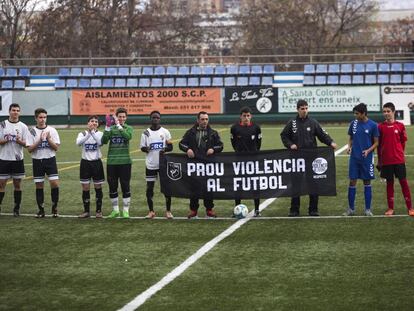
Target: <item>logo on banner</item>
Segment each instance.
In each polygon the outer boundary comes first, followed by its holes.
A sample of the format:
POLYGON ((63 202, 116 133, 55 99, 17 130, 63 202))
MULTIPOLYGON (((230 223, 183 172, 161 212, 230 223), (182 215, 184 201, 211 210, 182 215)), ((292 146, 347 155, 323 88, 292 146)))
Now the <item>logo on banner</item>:
POLYGON ((314 172, 315 173, 319 175, 320 175, 326 172, 328 168, 328 163, 326 159, 322 158, 316 158, 312 163, 312 168, 314 172))
POLYGON ((182 178, 182 176, 181 163, 167 162, 167 176, 172 180, 178 180, 182 178))
POLYGON ((261 113, 267 113, 271 110, 272 106, 272 103, 270 99, 265 97, 262 97, 257 100, 256 105, 257 110, 261 113))

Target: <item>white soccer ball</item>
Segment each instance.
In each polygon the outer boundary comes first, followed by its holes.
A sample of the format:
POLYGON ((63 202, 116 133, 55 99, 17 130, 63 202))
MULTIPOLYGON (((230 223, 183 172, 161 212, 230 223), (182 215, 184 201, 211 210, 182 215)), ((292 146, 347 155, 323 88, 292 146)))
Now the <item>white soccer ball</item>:
POLYGON ((242 204, 236 205, 233 211, 234 216, 239 219, 245 218, 248 215, 249 211, 246 205, 242 204))

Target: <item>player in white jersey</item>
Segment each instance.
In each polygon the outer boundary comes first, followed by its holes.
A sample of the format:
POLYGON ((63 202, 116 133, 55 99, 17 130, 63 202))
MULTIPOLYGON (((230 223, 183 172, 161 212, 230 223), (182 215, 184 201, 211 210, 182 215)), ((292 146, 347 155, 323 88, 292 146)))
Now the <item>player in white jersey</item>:
POLYGON ((13 102, 9 107, 9 118, 0 123, 0 208, 5 194, 5 190, 8 179, 12 178, 14 187, 14 206, 13 213, 15 217, 19 216, 20 207, 22 195, 21 188, 21 181, 25 176, 25 172, 23 158, 23 149, 26 144, 25 140, 28 133, 28 129, 26 125, 19 121, 20 111, 20 106, 13 102))
MULTIPOLYGON (((157 110, 150 113, 151 126, 142 133, 140 146, 142 151, 146 153, 146 180, 147 184, 146 195, 149 212, 146 218, 153 219, 156 215, 153 206, 154 185, 159 173, 159 158, 160 152, 166 152, 174 150, 171 140, 171 135, 169 131, 160 125, 161 114, 157 110)), ((171 211, 171 197, 165 195, 166 205, 166 212, 165 216, 169 219, 173 218, 171 211)))
POLYGON ((101 149, 103 132, 99 131, 98 132, 99 120, 97 115, 93 115, 88 118, 87 130, 80 132, 77 137, 76 142, 77 145, 82 147, 82 158, 80 164, 80 182, 82 186, 82 199, 84 208, 84 212, 78 218, 90 218, 90 183, 92 178, 94 185, 96 197, 96 218, 102 218, 102 197, 103 199, 102 184, 105 182, 103 165, 101 160, 102 156, 101 149))
POLYGON ((59 200, 59 179, 57 165, 55 156, 60 144, 60 139, 56 129, 46 124, 47 120, 47 111, 42 108, 35 109, 36 126, 30 129, 26 141, 29 153, 31 153, 33 168, 33 174, 36 187, 36 200, 39 210, 36 217, 39 218, 45 217, 44 206, 44 180, 46 174, 48 177, 51 189, 52 213, 52 217, 58 217, 57 205, 59 200))

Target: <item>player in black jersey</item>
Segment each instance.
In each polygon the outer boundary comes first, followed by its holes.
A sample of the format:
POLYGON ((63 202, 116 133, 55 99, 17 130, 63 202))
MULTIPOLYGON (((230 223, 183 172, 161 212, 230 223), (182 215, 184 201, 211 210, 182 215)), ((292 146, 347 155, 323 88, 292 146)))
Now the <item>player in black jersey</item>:
MULTIPOLYGON (((261 130, 260 126, 256 124, 251 121, 252 117, 252 110, 248 107, 243 107, 240 111, 240 121, 231 127, 231 141, 233 148, 237 153, 244 152, 255 152, 260 150, 261 146, 262 137, 261 130)), ((255 218, 260 216, 259 204, 260 206, 260 198, 254 198, 255 211, 254 214, 255 218)), ((235 198, 235 204, 237 205, 241 203, 241 199, 235 198)))

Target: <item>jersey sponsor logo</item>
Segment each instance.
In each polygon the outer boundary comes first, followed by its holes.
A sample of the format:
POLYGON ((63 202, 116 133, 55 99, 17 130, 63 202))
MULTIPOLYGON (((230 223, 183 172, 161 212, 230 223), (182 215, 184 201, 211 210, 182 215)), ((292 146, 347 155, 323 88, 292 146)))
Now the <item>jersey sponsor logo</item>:
POLYGON ((48 142, 49 141, 42 141, 37 147, 37 149, 41 149, 50 148, 50 146, 48 142))
POLYGON ((164 146, 163 142, 154 142, 156 143, 151 143, 149 147, 150 150, 159 150, 164 148, 164 146))
POLYGON ((5 134, 4 136, 4 140, 15 142, 16 142, 17 136, 12 134, 5 134))
POLYGON ((99 148, 98 147, 97 143, 93 144, 85 144, 84 147, 85 151, 95 151, 99 148))
POLYGON ((356 134, 357 130, 358 121, 356 120, 354 120, 352 126, 352 133, 355 134, 356 134))
POLYGON ((111 143, 114 144, 120 145, 125 144, 126 140, 123 137, 115 136, 111 138, 111 143))

